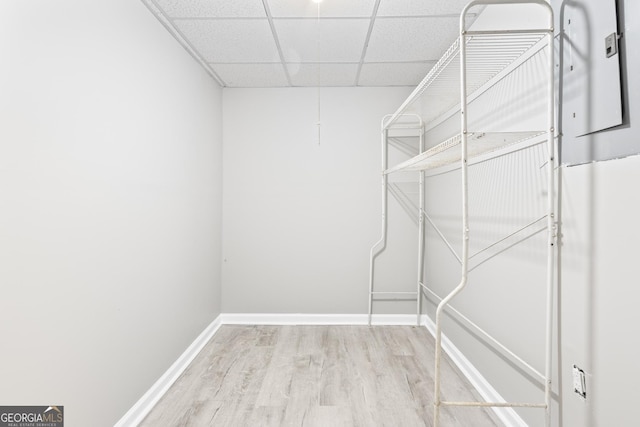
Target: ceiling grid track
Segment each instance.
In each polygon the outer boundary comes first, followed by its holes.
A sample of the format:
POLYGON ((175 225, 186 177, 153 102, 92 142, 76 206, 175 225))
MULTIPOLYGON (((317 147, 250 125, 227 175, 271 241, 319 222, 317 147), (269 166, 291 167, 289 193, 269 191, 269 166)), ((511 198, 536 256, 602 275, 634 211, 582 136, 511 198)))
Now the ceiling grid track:
POLYGON ((218 75, 209 64, 191 44, 183 33, 173 24, 173 20, 166 15, 161 7, 157 4, 155 0, 140 0, 156 18, 169 32, 178 42, 205 70, 221 87, 226 87, 227 85, 218 75))
POLYGON ((267 0, 262 0, 262 1, 268 21, 274 40, 280 60, 282 65, 286 80, 289 86, 293 86, 291 79, 284 56, 278 36, 275 27, 270 9, 267 0))
POLYGON ((369 26, 365 40, 362 52, 358 66, 354 83, 354 86, 358 86, 361 72, 364 62, 367 50, 377 15, 380 3, 381 0, 376 0, 371 16, 369 26))
POLYGON ((223 87, 235 88, 290 87, 415 87, 457 36, 457 15, 468 0, 427 1, 405 2, 394 0, 323 0, 321 13, 318 17, 316 0, 141 0, 150 11, 194 59, 223 87), (318 82, 318 69, 322 79, 318 82))

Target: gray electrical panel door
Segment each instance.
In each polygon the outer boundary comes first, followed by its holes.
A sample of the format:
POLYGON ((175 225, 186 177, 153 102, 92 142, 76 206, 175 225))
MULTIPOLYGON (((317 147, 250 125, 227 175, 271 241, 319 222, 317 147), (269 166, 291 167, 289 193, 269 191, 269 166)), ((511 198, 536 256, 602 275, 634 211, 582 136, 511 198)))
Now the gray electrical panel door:
POLYGON ((557 0, 554 7, 559 27, 560 59, 560 93, 563 135, 567 137, 581 136, 622 124, 622 109, 617 21, 615 0, 557 0))

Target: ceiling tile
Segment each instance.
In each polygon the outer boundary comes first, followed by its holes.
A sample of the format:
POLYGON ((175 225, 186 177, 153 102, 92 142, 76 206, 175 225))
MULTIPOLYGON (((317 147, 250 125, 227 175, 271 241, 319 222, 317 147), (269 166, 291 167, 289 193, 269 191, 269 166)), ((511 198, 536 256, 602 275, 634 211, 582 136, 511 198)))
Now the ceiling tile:
MULTIPOLYGON (((320 17, 371 17, 375 4, 375 0, 323 0, 320 4, 320 17)), ((268 0, 270 10, 273 17, 318 17, 318 5, 310 0, 268 0)))
POLYGON ((248 62, 279 62, 280 58, 267 19, 235 19, 233 20, 179 20, 174 23, 177 27, 208 62, 219 63, 248 62))
POLYGON ((426 75, 431 68, 435 65, 436 61, 430 61, 428 62, 402 63, 365 63, 362 67, 358 84, 360 86, 416 86, 426 75))
POLYGON ((459 15, 464 7, 470 0, 423 0, 419 1, 411 0, 381 0, 377 16, 417 16, 440 15, 454 14, 459 15))
POLYGON ((289 63, 287 66, 293 86, 318 86, 318 70, 320 74, 319 82, 321 86, 353 86, 355 82, 358 66, 358 64, 301 64, 289 63))
POLYGON ((163 9, 168 16, 173 17, 241 17, 266 17, 266 13, 263 4, 261 0, 236 0, 232 1, 226 0, 155 0, 158 5, 163 9))
POLYGON ((284 56, 286 62, 359 62, 361 57, 370 20, 348 19, 320 19, 320 30, 318 30, 318 21, 305 19, 288 19, 284 20, 273 20, 284 56), (318 50, 318 36, 320 41, 318 50))
POLYGON ((289 86, 282 64, 211 64, 212 68, 225 83, 229 87, 280 87, 289 86))
POLYGON ((289 85, 277 47, 278 42, 291 76, 291 84, 295 86, 314 86, 318 84, 315 63, 321 63, 321 84, 331 86, 401 86, 418 84, 431 67, 430 61, 436 61, 458 36, 458 14, 469 0, 323 0, 319 9, 322 20, 317 20, 318 6, 310 0, 153 0, 171 19, 171 23, 227 84, 232 87, 277 87, 289 85), (370 39, 366 39, 373 11, 378 1, 379 6, 370 39), (354 81, 366 42, 368 44, 358 83, 354 81), (278 38, 277 44, 267 17, 267 9, 273 18, 273 28, 278 38))
POLYGON ((439 17, 437 18, 396 18, 376 19, 365 58, 365 62, 410 62, 430 60, 437 60, 455 40, 458 35, 458 17, 439 17))

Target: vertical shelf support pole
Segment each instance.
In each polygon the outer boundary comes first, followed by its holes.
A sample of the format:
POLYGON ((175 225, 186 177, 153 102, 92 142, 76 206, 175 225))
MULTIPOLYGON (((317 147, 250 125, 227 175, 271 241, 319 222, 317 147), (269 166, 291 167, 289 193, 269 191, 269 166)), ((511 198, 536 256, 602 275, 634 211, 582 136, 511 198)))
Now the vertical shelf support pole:
MULTIPOLYGON (((548 51, 548 117, 547 140, 548 160, 547 165, 548 173, 547 240, 548 246, 547 253, 545 349, 545 372, 544 377, 545 403, 540 405, 530 404, 489 403, 484 406, 523 406, 540 407, 545 409, 545 426, 550 427, 551 423, 552 364, 553 310, 554 273, 557 233, 555 214, 556 195, 555 186, 555 114, 554 107, 555 99, 554 76, 555 72, 553 40, 553 9, 545 0, 505 0, 504 3, 520 4, 529 3, 545 6, 549 14, 549 24, 546 36, 548 51)), ((467 35, 466 30, 465 17, 469 8, 477 4, 498 4, 500 1, 482 0, 472 0, 463 10, 460 17, 460 36, 459 40, 461 99, 460 107, 461 119, 461 164, 462 186, 462 234, 461 281, 438 305, 435 317, 435 375, 434 406, 434 427, 440 427, 441 388, 442 316, 444 309, 454 297, 464 289, 468 280, 469 240, 467 142, 468 133, 467 122, 468 96, 467 98, 466 39, 467 35)), ((461 402, 446 402, 456 406, 482 406, 473 403, 465 405, 461 402)))
POLYGON ((434 422, 434 427, 439 427, 440 423, 441 397, 441 366, 442 344, 442 316, 444 309, 454 297, 464 289, 467 283, 469 251, 468 190, 467 136, 467 99, 466 42, 466 25, 465 18, 467 11, 474 2, 470 2, 463 10, 460 17, 460 87, 461 101, 460 108, 461 130, 461 174, 462 180, 461 184, 462 192, 462 242, 461 265, 461 278, 457 287, 441 300, 436 310, 435 322, 436 326, 435 359, 434 422))
MULTIPOLYGON (((420 326, 420 318, 422 310, 422 283, 424 279, 424 254, 425 236, 424 219, 425 203, 424 184, 425 174, 422 169, 419 173, 419 186, 418 229, 418 261, 417 284, 416 296, 417 300, 417 311, 416 326, 420 326)), ((420 153, 424 153, 424 129, 421 118, 420 123, 419 149, 420 153)))
POLYGON ((548 205, 547 226, 548 243, 547 252, 547 264, 546 339, 545 370, 545 427, 549 427, 551 422, 552 351, 553 327, 553 303, 555 254, 556 254, 555 246, 557 235, 556 231, 555 206, 556 201, 555 182, 555 112, 554 108, 555 100, 555 91, 554 82, 555 78, 554 55, 554 28, 553 11, 550 5, 546 4, 549 12, 549 31, 547 35, 548 61, 548 131, 547 138, 548 160, 547 164, 548 174, 548 196, 547 201, 548 205))
POLYGON ((369 277, 369 290, 368 313, 368 325, 371 326, 372 322, 373 299, 374 285, 374 258, 383 250, 386 245, 387 229, 387 194, 388 180, 387 176, 384 172, 387 168, 387 156, 388 131, 384 124, 387 117, 385 116, 382 121, 381 140, 381 191, 381 238, 371 247, 370 254, 369 277))

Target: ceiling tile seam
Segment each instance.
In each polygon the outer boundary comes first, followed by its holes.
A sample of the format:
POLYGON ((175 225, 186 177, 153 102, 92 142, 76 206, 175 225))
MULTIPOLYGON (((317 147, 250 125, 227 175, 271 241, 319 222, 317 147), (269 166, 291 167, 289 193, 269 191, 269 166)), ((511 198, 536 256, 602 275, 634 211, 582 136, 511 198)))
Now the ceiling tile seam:
POLYGON ((227 20, 231 21, 246 20, 268 20, 267 16, 257 17, 259 16, 237 17, 226 17, 214 16, 210 17, 204 16, 181 16, 177 17, 169 17, 174 21, 214 21, 227 20))
POLYGON ((354 86, 358 86, 361 72, 364 61, 370 40, 372 32, 381 0, 376 0, 374 5, 370 19, 369 26, 362 51, 359 63, 354 82, 354 86))
MULTIPOLYGON (((235 17, 213 16, 183 16, 171 17, 167 15, 171 20, 176 21, 190 20, 205 21, 228 20, 232 21, 236 20, 264 20, 269 19, 268 16, 260 17, 256 16, 242 17, 233 16, 235 17)), ((352 16, 328 16, 322 17, 321 15, 320 20, 368 20, 372 17, 352 16)), ((318 17, 306 16, 276 17, 271 16, 271 19, 275 21, 302 20, 311 20, 316 21, 318 17)))
POLYGON ((189 42, 187 37, 174 25, 173 21, 169 18, 161 7, 157 4, 156 0, 141 0, 146 7, 167 30, 174 38, 187 52, 193 59, 197 61, 212 78, 222 87, 226 87, 227 85, 223 79, 212 69, 199 51, 189 42))
POLYGON ((438 58, 434 59, 418 60, 412 60, 390 61, 364 61, 363 64, 424 64, 426 65, 431 64, 436 62, 440 59, 438 58))
MULTIPOLYGON (((320 16, 320 21, 329 20, 368 20, 372 18, 369 16, 320 16)), ((317 21, 319 17, 315 16, 288 16, 286 17, 273 17, 273 19, 277 21, 280 20, 310 20, 317 21)))
MULTIPOLYGON (((436 18, 454 18, 459 19, 460 14, 434 14, 432 15, 391 15, 377 16, 374 18, 383 20, 390 19, 413 19, 436 18)), ((319 20, 368 20, 372 19, 372 16, 321 16, 319 20)), ((285 17, 272 17, 272 19, 276 21, 281 20, 316 20, 319 18, 312 16, 289 16, 285 17)), ((248 18, 233 17, 235 18, 212 18, 215 19, 250 19, 248 18)), ((477 13, 469 13, 467 17, 476 17, 477 13)), ((254 17, 253 19, 263 19, 265 18, 254 17)))
MULTIPOLYGON (((457 14, 434 14, 430 15, 390 15, 378 16, 375 18, 384 20, 389 19, 413 19, 436 18, 454 18, 459 19, 461 15, 457 14)), ((470 13, 466 15, 469 17, 473 17, 478 14, 470 13)))
POLYGON ((292 61, 290 62, 286 62, 286 64, 297 65, 351 65, 355 65, 359 64, 358 62, 348 61, 325 62, 323 61, 292 61))
POLYGON ((281 62, 270 62, 250 61, 228 62, 224 62, 208 61, 207 63, 210 65, 281 65, 281 62))
MULTIPOLYGON (((348 88, 359 87, 353 84, 346 84, 342 85, 338 84, 327 84, 329 85, 325 85, 321 86, 322 89, 331 88, 348 88)), ((297 88, 301 88, 312 89, 317 90, 318 86, 314 85, 313 86, 303 85, 293 85, 290 87, 297 88)))
POLYGON ((417 84, 392 84, 385 83, 381 84, 371 84, 365 85, 359 84, 352 87, 361 87, 365 88, 369 87, 394 88, 415 88, 417 84))
POLYGON ((282 49, 275 27, 268 4, 266 0, 262 0, 263 6, 268 19, 268 21, 272 34, 278 53, 283 70, 288 84, 292 87, 292 81, 289 72, 287 68, 282 49))
MULTIPOLYGON (((285 61, 285 64, 298 65, 358 65, 360 62, 350 61, 323 62, 309 61, 285 61)), ((209 61, 208 64, 211 65, 281 65, 281 62, 213 62, 209 61)), ((415 61, 404 61, 407 63, 412 63, 415 61)))

